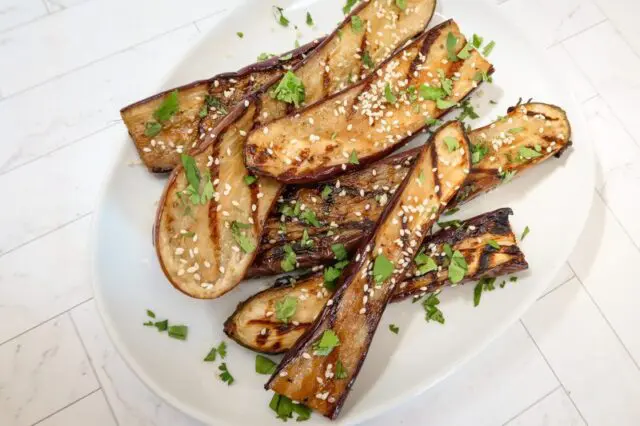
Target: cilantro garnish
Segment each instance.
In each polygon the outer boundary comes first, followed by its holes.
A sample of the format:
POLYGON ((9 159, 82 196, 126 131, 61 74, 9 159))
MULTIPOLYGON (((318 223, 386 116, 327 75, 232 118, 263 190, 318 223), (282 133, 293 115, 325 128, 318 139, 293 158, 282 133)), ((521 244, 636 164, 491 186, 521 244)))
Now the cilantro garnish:
POLYGON ((456 250, 450 257, 450 262, 448 270, 448 276, 450 281, 454 284, 460 282, 464 277, 468 269, 467 263, 464 257, 460 251, 456 250))
POLYGON ((397 99, 397 98, 393 92, 389 83, 388 82, 385 86, 384 91, 384 95, 387 102, 392 103, 396 103, 397 99))
POLYGON ((426 178, 423 170, 420 170, 420 172, 417 179, 418 179, 419 184, 421 187, 424 183, 425 179, 426 178))
POLYGON ((188 333, 188 327, 185 325, 173 325, 168 327, 168 335, 173 338, 180 340, 186 340, 188 333))
POLYGON ((332 266, 330 266, 325 268, 323 272, 324 286, 329 290, 335 290, 335 281, 341 276, 342 270, 332 266))
POLYGON ((277 56, 277 55, 269 53, 263 52, 257 58, 258 61, 263 61, 275 56, 277 56))
POLYGON ((457 229, 461 227, 462 225, 462 223, 458 220, 449 220, 451 221, 446 221, 438 222, 438 226, 439 226, 444 229, 445 228, 449 227, 453 227, 457 229))
POLYGON ((153 116, 159 123, 163 123, 169 120, 179 109, 178 90, 174 90, 167 95, 157 109, 154 111, 153 116))
POLYGON ((310 13, 308 11, 306 14, 306 24, 309 26, 314 26, 314 22, 312 17, 310 13))
POLYGON ((406 9, 407 5, 407 0, 395 0, 395 3, 398 8, 404 11, 406 9))
POLYGON ((296 255, 291 246, 288 244, 284 246, 285 255, 283 259, 280 264, 283 271, 288 272, 293 271, 296 267, 296 262, 297 260, 296 255))
POLYGON ((321 197, 324 201, 325 200, 330 196, 332 192, 332 188, 330 186, 326 185, 325 185, 321 193, 321 197))
POLYGON ((428 294, 426 298, 423 302, 423 307, 426 313, 425 318, 426 321, 429 322, 433 320, 441 324, 445 324, 445 319, 441 310, 436 306, 440 304, 438 297, 439 292, 428 294))
POLYGON ((281 8, 283 7, 273 6, 273 13, 276 20, 280 25, 286 27, 289 25, 290 21, 284 16, 283 11, 285 9, 281 8))
POLYGON ((282 299, 276 301, 275 306, 275 312, 276 318, 286 324, 295 313, 297 308, 297 298, 286 296, 282 299))
POLYGON ((431 118, 425 118, 425 125, 429 127, 434 126, 438 126, 442 124, 442 121, 438 119, 429 117, 431 118))
POLYGON ((471 119, 475 119, 479 118, 479 116, 475 111, 472 105, 470 100, 467 99, 460 103, 460 108, 461 106, 462 110, 458 117, 456 118, 458 121, 462 121, 466 118, 468 117, 471 119))
POLYGON ((347 259, 348 255, 344 245, 342 244, 333 244, 331 247, 332 252, 333 252, 336 259, 337 260, 343 260, 347 259))
POLYGON ((287 61, 291 59, 292 59, 293 55, 292 53, 288 53, 288 54, 283 55, 279 57, 279 61, 287 61))
POLYGON ((212 347, 208 354, 206 356, 203 360, 205 362, 211 362, 215 361, 218 354, 220 355, 221 359, 225 358, 227 353, 226 350, 226 342, 222 341, 217 347, 212 347))
POLYGON ((313 245, 313 240, 311 240, 308 234, 308 232, 306 228, 304 228, 303 231, 303 233, 300 244, 302 248, 307 247, 312 247, 313 245))
POLYGON ((464 60, 469 58, 471 55, 471 51, 473 47, 473 45, 469 42, 467 42, 461 51, 457 53, 457 58, 464 60))
POLYGON ((301 79, 296 76, 291 70, 288 70, 277 85, 273 93, 273 97, 278 100, 295 105, 296 108, 300 106, 305 100, 305 89, 301 79))
POLYGON ((525 237, 529 234, 530 230, 528 226, 526 226, 520 238, 520 241, 524 240, 525 237))
POLYGON ((397 334, 399 333, 399 327, 397 325, 393 324, 389 324, 389 329, 392 333, 397 334))
POLYGON ((277 414, 277 418, 287 421, 288 419, 293 418, 294 412, 297 416, 296 421, 304 421, 309 419, 311 415, 311 409, 301 404, 295 404, 287 397, 274 393, 274 394, 268 406, 277 414))
POLYGON ((455 207, 448 210, 441 215, 445 216, 449 216, 454 214, 458 212, 459 210, 459 208, 455 207))
POLYGON ((527 160, 535 158, 542 156, 543 155, 533 149, 524 146, 520 146, 518 152, 519 157, 520 157, 527 160))
POLYGON ((479 305, 483 291, 493 291, 495 288, 494 284, 496 279, 495 277, 490 278, 488 277, 483 277, 474 288, 474 307, 477 307, 479 305))
POLYGON ((363 65, 368 69, 373 69, 375 66, 375 64, 372 59, 368 51, 365 50, 361 57, 362 59, 363 65))
POLYGON ((374 279, 378 284, 382 283, 388 279, 392 275, 394 268, 393 263, 382 254, 379 254, 375 259, 373 269, 373 273, 374 279))
POLYGON ((460 148, 459 141, 455 138, 450 136, 446 136, 443 140, 445 145, 446 145, 449 152, 452 152, 460 148))
POLYGON ((330 329, 324 331, 320 338, 313 345, 314 351, 316 355, 325 356, 329 355, 333 350, 336 347, 340 345, 340 341, 338 337, 334 331, 330 329))
POLYGON ((449 32, 447 36, 446 45, 447 50, 448 60, 453 62, 458 61, 458 58, 456 50, 457 38, 452 32, 449 32))
POLYGON ((257 353, 255 361, 255 369, 256 373, 261 374, 270 375, 274 373, 277 365, 274 361, 262 355, 258 354, 257 353))
POLYGON ((356 165, 360 164, 358 158, 357 153, 354 149, 350 154, 349 159, 349 163, 355 165, 356 165))
POLYGON ((453 85, 453 81, 451 79, 447 78, 443 70, 438 68, 437 73, 439 77, 442 89, 443 89, 447 96, 452 94, 453 85))
POLYGON ((313 226, 317 227, 321 226, 321 224, 318 220, 314 211, 310 210, 306 209, 308 210, 303 211, 299 216, 300 219, 313 226))
POLYGON ((156 135, 160 133, 162 129, 162 125, 159 123, 154 121, 150 121, 145 123, 145 128, 144 132, 145 136, 150 137, 156 136, 156 135))
POLYGON ((452 101, 449 101, 441 99, 437 99, 436 102, 436 107, 441 110, 445 110, 450 108, 456 105, 456 102, 452 101))
POLYGON ((501 249, 500 248, 500 246, 495 240, 491 239, 487 241, 487 245, 488 245, 493 248, 497 250, 501 249))
POLYGON ((435 101, 444 97, 445 93, 443 89, 438 87, 428 86, 425 84, 421 84, 419 87, 419 94, 423 99, 435 101))
POLYGON ((345 379, 348 377, 348 373, 342 362, 339 359, 336 363, 335 374, 335 378, 338 379, 345 379))
POLYGON ((156 318, 156 316, 154 312, 148 309, 146 311, 148 317, 152 318, 156 318))
POLYGON ((490 55, 494 48, 496 44, 495 41, 491 41, 484 47, 483 52, 483 56, 487 57, 490 55))
POLYGON ((418 271, 421 276, 429 272, 437 270, 437 265, 435 261, 424 253, 422 249, 414 259, 414 261, 418 267, 418 271))
POLYGON ((353 15, 351 18, 351 27, 354 32, 357 33, 361 32, 363 27, 363 22, 361 18, 357 15, 353 15))
POLYGON ((473 47, 476 47, 474 48, 479 49, 481 46, 483 42, 483 37, 480 36, 476 34, 473 34, 472 41, 473 47))
POLYGON ((472 143, 470 147, 472 155, 471 156, 472 164, 476 164, 480 162, 486 155, 489 151, 489 149, 486 145, 482 144, 474 144, 472 143))
POLYGON ((257 181, 257 177, 252 175, 246 175, 243 179, 246 185, 251 185, 257 181))
POLYGON ((228 385, 231 385, 235 380, 228 370, 226 363, 223 362, 218 368, 221 372, 219 375, 220 379, 228 385))
POLYGON ((242 231, 242 229, 250 229, 252 225, 243 223, 234 220, 231 224, 231 230, 234 241, 238 244, 244 253, 252 253, 255 249, 255 244, 250 237, 246 235, 245 231, 242 231))
POLYGON ((342 10, 344 14, 348 14, 351 10, 353 6, 357 3, 358 0, 346 0, 345 6, 344 6, 342 10))
POLYGON ((244 33, 242 32, 237 32, 236 34, 239 38, 243 38, 244 37, 244 33))

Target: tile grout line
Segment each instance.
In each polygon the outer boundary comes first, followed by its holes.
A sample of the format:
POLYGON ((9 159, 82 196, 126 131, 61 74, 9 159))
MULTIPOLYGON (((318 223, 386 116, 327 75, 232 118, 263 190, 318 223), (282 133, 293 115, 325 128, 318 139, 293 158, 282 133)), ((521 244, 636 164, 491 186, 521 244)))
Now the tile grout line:
POLYGON ((558 384, 557 386, 536 400, 528 406, 523 409, 518 413, 512 417, 502 424, 502 426, 506 426, 511 422, 516 419, 529 410, 545 399, 557 390, 562 388, 561 384, 558 384))
POLYGON ((50 151, 45 152, 11 168, 4 170, 0 170, 0 177, 9 173, 17 170, 25 166, 57 152, 98 134, 113 127, 117 124, 119 124, 121 120, 117 120, 106 126, 91 132, 64 144, 57 147, 50 151))
POLYGON ((92 214, 93 210, 88 212, 84 213, 77 217, 69 221, 63 223, 31 239, 21 243, 7 250, 0 253, 0 258, 11 253, 40 239, 59 230, 80 220, 92 214))
POLYGON ((35 426, 50 418, 75 404, 100 391, 101 389, 99 386, 98 388, 83 396, 53 412, 43 418, 32 424, 32 426, 35 426))
MULTIPOLYGON (((84 340, 80 334, 75 320, 69 311, 69 316, 71 320, 72 324, 77 336, 81 343, 83 349, 91 367, 91 369, 97 382, 99 383, 101 390, 103 387, 103 385, 96 370, 93 360, 88 351, 85 344, 84 340)), ((105 392, 104 397, 106 402, 108 406, 116 425, 119 425, 119 422, 116 416, 115 411, 111 403, 107 397, 105 392)))
MULTIPOLYGON (((640 366, 633 356, 630 351, 625 344, 602 310, 580 278, 576 273, 576 278, 588 296, 591 301, 597 309, 602 318, 603 318, 620 343, 631 360, 638 370, 640 370, 640 366)), ((572 270, 575 273, 572 266, 569 265, 572 270)))
POLYGON ((569 261, 565 262, 570 268, 574 274, 573 276, 567 279, 557 286, 551 290, 541 295, 536 301, 538 301, 542 299, 555 291, 563 286, 574 278, 576 277, 575 273, 568 263, 568 262, 569 261))
POLYGON ((47 14, 42 17, 45 17, 51 15, 53 13, 50 8, 48 3, 47 0, 41 0, 47 12, 47 14))
POLYGON ((613 21, 611 21, 608 15, 600 6, 597 2, 593 1, 592 0, 592 4, 598 9, 598 11, 610 21, 614 30, 617 34, 629 48, 633 53, 636 56, 640 59, 640 52, 637 52, 631 45, 625 36, 619 30, 617 26, 613 21))
MULTIPOLYGON (((637 245, 635 241, 626 228, 621 222, 615 213, 608 204, 606 200, 598 188, 594 188, 597 195, 603 203, 618 225, 622 229, 624 233, 630 241, 633 246, 640 252, 640 246, 637 245)), ((606 182, 603 186, 603 189, 606 185, 606 182)))
POLYGON ((528 329, 524 323, 522 319, 519 320, 525 331, 535 346, 541 356, 562 388, 565 394, 569 399, 576 410, 585 424, 585 425, 589 425, 582 413, 566 388, 553 368, 545 355, 528 329))
POLYGON ((548 49, 556 46, 563 43, 564 42, 582 34, 604 23, 609 21, 605 14, 605 18, 602 20, 590 25, 587 27, 559 40, 554 41, 553 43, 545 47, 548 49))
POLYGON ((89 301, 93 300, 93 296, 92 296, 72 306, 67 309, 56 314, 25 330, 4 341, 0 342, 0 347, 30 332, 46 323, 56 319, 74 309, 89 301))
MULTIPOLYGON (((110 53, 106 55, 88 62, 84 64, 68 70, 62 73, 53 76, 33 85, 9 94, 2 99, 2 101, 16 97, 24 93, 44 85, 48 83, 59 79, 67 75, 83 69, 117 55, 142 45, 160 37, 170 34, 174 32, 189 27, 195 22, 191 21, 184 24, 154 35, 146 39, 110 53)), ((223 9, 202 17, 199 20, 207 19, 208 18, 224 12, 227 9, 223 9)))

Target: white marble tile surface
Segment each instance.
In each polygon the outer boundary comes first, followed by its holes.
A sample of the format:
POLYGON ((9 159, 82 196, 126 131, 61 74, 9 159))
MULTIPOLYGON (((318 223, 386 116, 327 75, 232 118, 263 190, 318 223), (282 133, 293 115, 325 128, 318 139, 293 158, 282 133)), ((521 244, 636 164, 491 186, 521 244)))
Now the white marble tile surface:
POLYGON ((41 0, 3 0, 0 4, 0 32, 5 31, 34 20, 47 14, 47 9, 41 0))
POLYGON ((117 426, 116 422, 106 400, 102 391, 97 389, 97 391, 78 401, 61 411, 54 414, 50 417, 38 423, 38 426, 67 426, 77 424, 77 425, 106 426, 117 426))
POLYGON ((0 424, 12 426, 30 425, 95 390, 99 387, 79 338, 68 315, 64 314, 0 346, 0 424))
POLYGON ((43 1, 47 8, 50 13, 60 12, 69 8, 91 0, 43 0, 43 1))
POLYGON ((558 388, 550 394, 546 396, 519 416, 506 424, 505 426, 584 426, 586 424, 565 392, 562 388, 558 388))

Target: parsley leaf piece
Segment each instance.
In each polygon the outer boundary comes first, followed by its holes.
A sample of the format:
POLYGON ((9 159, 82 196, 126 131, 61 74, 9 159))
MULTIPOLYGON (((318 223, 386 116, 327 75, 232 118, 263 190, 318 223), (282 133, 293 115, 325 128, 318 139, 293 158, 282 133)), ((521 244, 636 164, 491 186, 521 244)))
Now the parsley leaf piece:
POLYGON ((291 70, 288 70, 277 85, 273 93, 273 97, 278 100, 295 105, 296 108, 300 106, 305 100, 305 88, 302 80, 295 75, 291 70))
POLYGON ((373 269, 373 273, 375 281, 379 284, 385 281, 392 275, 394 268, 393 263, 382 254, 379 254, 375 259, 373 269))
POLYGON ((225 358, 227 354, 226 349, 226 342, 222 341, 219 345, 217 349, 217 351, 221 358, 223 359, 225 358))
POLYGON ((227 383, 228 386, 234 383, 235 380, 228 370, 226 363, 223 362, 218 368, 221 372, 219 375, 220 379, 224 382, 227 383))
POLYGON ((239 38, 243 38, 244 37, 244 33, 242 32, 237 32, 236 34, 239 38))
POLYGON ((457 37, 451 32, 449 32, 447 36, 446 43, 447 52, 448 56, 448 60, 452 62, 458 61, 458 58, 456 50, 457 41, 457 37))
POLYGON ((344 245, 339 243, 340 244, 333 244, 331 247, 332 252, 333 252, 336 259, 337 260, 343 260, 347 259, 348 255, 344 245))
POLYGON ((490 278, 488 277, 483 277, 474 288, 474 307, 478 306, 480 302, 483 291, 492 291, 496 288, 494 284, 496 279, 495 277, 490 278))
POLYGON ((277 364, 269 358, 257 353, 255 361, 255 369, 256 373, 260 374, 271 375, 275 371, 277 364))
POLYGON ((343 270, 332 266, 330 266, 325 268, 323 273, 324 285, 328 290, 335 290, 335 282, 340 276, 343 270))
POLYGON ((449 265, 448 272, 448 276, 450 281, 454 284, 460 282, 464 277, 468 269, 467 263, 464 257, 460 251, 456 250, 451 257, 451 261, 449 265))
POLYGON ((452 152, 460 148, 459 141, 453 137, 451 136, 445 136, 443 140, 448 149, 449 152, 452 152))
POLYGON ((425 84, 421 84, 418 89, 420 97, 424 99, 429 100, 435 101, 444 97, 445 93, 443 89, 438 87, 428 86, 425 84))
POLYGON ((329 355, 333 350, 336 347, 340 345, 340 341, 338 337, 334 331, 330 329, 324 331, 320 338, 313 345, 314 351, 316 355, 325 356, 329 355))
POLYGON ((533 149, 524 146, 520 146, 518 152, 519 156, 527 160, 535 158, 542 156, 543 155, 533 149))
POLYGON ((213 108, 214 109, 218 112, 223 115, 226 115, 228 112, 224 104, 221 99, 215 96, 210 95, 206 95, 205 99, 205 103, 207 104, 209 108, 213 108))
POLYGON ((275 306, 275 311, 276 319, 285 323, 286 325, 295 313, 297 308, 297 298, 286 296, 282 299, 276 301, 275 306))
POLYGON ((500 248, 500 246, 495 240, 491 239, 487 241, 487 245, 488 245, 493 248, 497 250, 501 249, 500 248))
POLYGON ((455 207, 453 208, 448 210, 441 215, 445 216, 449 216, 454 214, 458 212, 459 210, 459 208, 455 207))
POLYGON ((460 104, 460 106, 462 109, 461 113, 459 115, 456 119, 459 121, 463 121, 464 119, 468 117, 471 119, 475 119, 479 118, 479 116, 475 111, 474 107, 472 106, 471 101, 467 99, 460 104))
POLYGON ((159 332, 166 331, 168 328, 168 320, 162 320, 164 321, 159 321, 154 323, 154 325, 157 329, 159 332))
POLYGON ((305 227, 303 230, 303 234, 301 239, 301 243, 300 243, 303 248, 306 247, 312 247, 314 243, 313 244, 313 240, 310 239, 308 233, 308 231, 305 227))
POLYGON ((473 45, 469 42, 467 42, 461 51, 457 53, 457 58, 464 60, 469 58, 471 55, 471 51, 473 47, 473 45))
POLYGON ((283 56, 279 57, 279 61, 287 61, 291 59, 292 59, 293 55, 292 53, 287 53, 289 54, 281 55, 283 56))
POLYGON ((462 223, 458 220, 449 220, 451 221, 446 221, 438 222, 438 226, 439 226, 444 229, 445 228, 449 227, 453 227, 456 229, 460 228, 462 225, 462 223))
POLYGON ((216 347, 212 347, 208 354, 206 356, 203 360, 205 362, 213 362, 216 360, 217 354, 217 349, 216 347))
POLYGON ((434 126, 438 126, 442 124, 442 121, 438 119, 429 117, 431 118, 425 118, 425 125, 429 127, 434 126))
POLYGON ((399 327, 397 325, 393 324, 389 324, 389 329, 392 333, 397 334, 399 333, 399 327))
POLYGON ((185 325, 173 325, 168 328, 168 335, 173 338, 180 340, 186 340, 188 335, 188 327, 185 325))
POLYGON ((315 25, 312 17, 310 13, 308 11, 306 14, 306 24, 311 27, 315 25))
POLYGON ((312 413, 311 409, 301 404, 293 404, 292 400, 285 396, 274 393, 274 394, 268 406, 276 413, 278 419, 285 421, 293 417, 294 412, 297 416, 296 421, 304 421, 309 419, 312 413))
POLYGON ((360 164, 358 158, 356 150, 354 149, 351 153, 348 160, 350 164, 352 164, 356 165, 360 164))
POLYGON ((403 11, 407 8, 407 0, 395 0, 395 3, 397 7, 403 11))
POLYGON ((332 188, 330 186, 326 185, 325 185, 321 193, 321 197, 324 201, 325 200, 330 196, 332 192, 332 188))
POLYGON ((520 238, 520 241, 524 240, 525 237, 529 234, 530 230, 528 226, 526 226, 520 238))
POLYGON ((496 44, 495 41, 491 41, 484 47, 483 52, 483 56, 487 57, 490 55, 494 48, 496 44))
POLYGON ((143 326, 154 326, 154 322, 152 321, 147 321, 143 323, 143 326))
POLYGON ((280 264, 283 271, 288 272, 293 271, 296 267, 296 262, 297 260, 296 255, 291 246, 288 244, 284 246, 285 255, 283 259, 280 264))
POLYGON ((445 319, 441 310, 436 306, 440 304, 438 296, 439 292, 428 294, 426 298, 423 302, 423 307, 426 313, 425 318, 426 321, 429 322, 433 320, 441 324, 445 324, 445 319))
POLYGON ((436 107, 441 110, 445 110, 450 108, 456 105, 456 102, 452 101, 445 100, 441 99, 437 99, 436 102, 436 107))
POLYGON ((437 72, 441 85, 442 88, 446 94, 447 95, 451 95, 452 93, 453 86, 453 82, 451 79, 447 78, 443 70, 438 68, 437 72))
POLYGON ((200 182, 200 174, 195 161, 194 157, 190 156, 186 154, 181 154, 181 161, 184 169, 188 184, 197 192, 199 190, 200 182))
POLYGON ((353 6, 357 3, 358 0, 346 0, 345 6, 344 6, 342 10, 344 14, 348 14, 351 10, 353 6))
POLYGON ((414 258, 414 261, 418 267, 418 271, 421 276, 429 272, 437 270, 437 265, 435 261, 430 257, 424 253, 424 250, 421 250, 419 254, 414 258))
POLYGON ((198 115, 200 118, 204 118, 207 114, 208 112, 208 108, 206 104, 204 104, 201 108, 198 114, 198 115))
POLYGON ((339 359, 336 363, 335 374, 335 378, 338 379, 345 379, 348 377, 348 373, 342 362, 339 359))
POLYGON ((479 49, 481 46, 483 42, 483 37, 480 36, 476 34, 473 34, 472 41, 473 47, 476 47, 474 48, 479 49))
POLYGON ((290 21, 284 16, 283 11, 285 9, 281 8, 283 7, 273 6, 273 13, 276 20, 281 26, 286 27, 289 25, 290 21))
POLYGON ((515 176, 517 171, 515 170, 506 170, 508 171, 503 171, 499 176, 501 179, 503 184, 505 184, 511 181, 514 176, 515 176))
POLYGON ((363 22, 361 18, 357 15, 353 15, 351 18, 351 27, 354 32, 357 33, 361 32, 363 28, 363 22))
POLYGON ((178 94, 178 90, 174 90, 167 95, 157 109, 154 111, 153 116, 159 123, 163 123, 169 120, 174 114, 178 112, 179 106, 178 94))
POLYGON ((247 185, 251 185, 257 181, 257 177, 252 175, 246 175, 243 179, 245 184, 247 185))
POLYGON ((392 104, 397 102, 397 98, 393 92, 389 83, 388 82, 385 86, 384 91, 384 95, 387 102, 392 103, 392 104))
POLYGON ((155 121, 150 121, 145 123, 145 126, 144 135, 148 137, 153 137, 160 133, 162 129, 162 125, 159 123, 155 121))
POLYGON ((443 246, 443 250, 446 255, 450 260, 453 255, 453 251, 450 245, 446 243, 443 246))
POLYGON ((277 56, 277 55, 269 53, 263 52, 257 58, 258 61, 263 61, 275 56, 277 56))
POLYGON ((300 219, 304 221, 310 225, 317 227, 321 227, 321 223, 318 220, 316 215, 314 211, 310 210, 304 210, 299 216, 300 219))
POLYGON ((368 51, 364 51, 361 58, 364 65, 367 69, 373 69, 375 66, 375 64, 370 55, 368 51))
POLYGON ((470 147, 472 155, 471 156, 472 164, 476 164, 480 162, 486 155, 489 151, 489 148, 484 144, 474 144, 472 143, 470 147))
POLYGON ((156 318, 156 316, 154 312, 148 309, 146 311, 148 317, 152 318, 156 318))
POLYGON ((256 247, 255 244, 250 237, 245 234, 241 229, 247 229, 251 227, 251 225, 242 223, 237 221, 233 221, 231 225, 232 236, 234 240, 240 247, 244 253, 250 253, 254 251, 256 247))
POLYGON ((518 279, 518 277, 516 276, 511 276, 509 279, 510 282, 516 282, 518 279))

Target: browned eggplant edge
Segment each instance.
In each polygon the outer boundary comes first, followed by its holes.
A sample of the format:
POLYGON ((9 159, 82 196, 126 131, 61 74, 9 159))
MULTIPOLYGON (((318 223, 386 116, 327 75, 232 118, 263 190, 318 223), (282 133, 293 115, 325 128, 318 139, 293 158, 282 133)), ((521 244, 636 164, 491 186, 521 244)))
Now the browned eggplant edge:
MULTIPOLYGON (((338 303, 334 303, 330 306, 325 306, 308 331, 296 341, 295 345, 287 352, 265 385, 265 389, 269 391, 270 385, 280 372, 297 354, 305 345, 309 338, 313 336, 320 325, 327 319, 330 324, 336 322, 338 303)), ((385 208, 375 226, 368 231, 359 246, 358 250, 364 249, 377 229, 386 219, 393 210, 397 201, 401 198, 410 179, 405 178, 385 208)), ((367 261, 367 256, 361 256, 361 260, 350 262, 336 282, 336 290, 331 299, 341 299, 348 285, 354 277, 354 273, 367 261)), ((328 418, 335 419, 351 389, 368 354, 368 348, 362 355, 355 368, 351 381, 346 385, 345 390, 335 404, 333 411, 327 414, 328 418)), ((448 121, 432 134, 428 141, 424 145, 420 155, 425 155, 428 145, 432 144, 439 132, 454 121, 448 121)), ((370 330, 368 341, 371 341, 382 317, 380 314, 370 330)), ((470 142, 462 124, 463 128, 463 136, 469 150, 470 142)), ((408 172, 407 177, 411 175, 419 161, 415 161, 408 172)), ((392 293, 390 291, 383 306, 383 310, 388 303, 392 293)), ((471 156, 467 154, 467 170, 471 165, 471 156)), ((447 206, 440 205, 438 217, 447 206)), ((455 199, 455 193, 450 199, 455 199)))
MULTIPOLYGON (((464 228, 458 228, 452 227, 438 231, 425 239, 431 244, 449 244, 453 246, 466 239, 489 233, 497 235, 508 235, 513 233, 508 217, 514 213, 511 208, 505 207, 464 220, 464 228), (476 228, 471 231, 471 227, 476 228)), ((517 245, 504 246, 499 249, 486 245, 481 257, 478 271, 473 275, 465 276, 459 284, 477 280, 483 277, 491 277, 528 269, 528 264, 523 253, 517 245), (497 267, 488 274, 487 269, 488 256, 497 252, 505 253, 516 256, 514 260, 497 267)), ((399 291, 393 294, 391 302, 399 302, 422 293, 435 291, 443 287, 451 284, 449 280, 441 281, 433 280, 431 284, 427 286, 427 291, 419 292, 409 290, 405 292, 399 291)), ((423 280, 426 275, 418 277, 406 278, 401 282, 411 283, 416 280, 423 280)), ((435 271, 428 274, 435 275, 435 271)))
MULTIPOLYGON (((246 167, 255 174, 268 176, 286 184, 309 184, 329 180, 337 176, 362 169, 404 146, 422 133, 426 132, 430 126, 426 124, 409 136, 391 146, 367 157, 358 158, 358 164, 342 164, 320 168, 305 174, 292 175, 285 173, 275 176, 252 167, 246 167)), ((454 21, 450 19, 441 23, 418 36, 395 51, 393 55, 379 65, 376 69, 379 69, 394 59, 399 50, 407 49, 424 40, 420 53, 424 54, 439 35, 442 28, 454 21)), ((319 102, 305 107, 294 113, 299 114, 316 107, 318 103, 328 101, 355 87, 351 86, 343 90, 324 98, 319 102)), ((375 72, 360 81, 357 85, 368 85, 377 76, 375 72)), ((469 91, 458 103, 462 103, 476 91, 480 84, 475 88, 469 91)), ((455 105, 447 109, 441 110, 437 117, 442 117, 458 106, 455 105)), ((492 75, 496 68, 492 65, 487 74, 492 75)), ((245 159, 251 148, 245 144, 245 159)))

